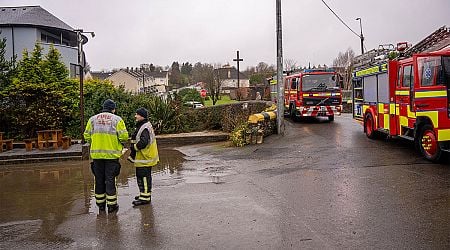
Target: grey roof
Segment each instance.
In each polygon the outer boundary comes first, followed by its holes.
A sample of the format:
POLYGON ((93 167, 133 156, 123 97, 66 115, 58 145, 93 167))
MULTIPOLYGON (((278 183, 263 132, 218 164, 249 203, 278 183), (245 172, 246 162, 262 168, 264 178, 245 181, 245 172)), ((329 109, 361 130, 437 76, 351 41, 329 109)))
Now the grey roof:
POLYGON ((73 31, 74 29, 41 7, 39 6, 19 6, 15 7, 0 7, 0 26, 9 25, 23 25, 40 26, 56 28, 66 30, 73 31))
POLYGON ((103 80, 107 78, 113 74, 110 72, 90 72, 91 75, 93 79, 98 79, 103 80))
POLYGON ((142 72, 140 71, 128 71, 124 70, 122 71, 126 72, 134 77, 139 79, 142 78, 142 77, 144 73, 144 77, 162 78, 166 78, 168 73, 168 71, 157 71, 153 72, 147 71, 142 72))

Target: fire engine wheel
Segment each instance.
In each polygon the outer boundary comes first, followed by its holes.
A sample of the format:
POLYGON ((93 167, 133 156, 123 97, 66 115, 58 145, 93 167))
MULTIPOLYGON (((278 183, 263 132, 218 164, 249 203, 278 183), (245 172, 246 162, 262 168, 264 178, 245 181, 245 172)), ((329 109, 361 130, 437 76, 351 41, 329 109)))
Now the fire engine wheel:
POLYGON ((328 115, 328 119, 330 122, 334 121, 334 115, 330 115, 329 117, 328 115))
POLYGON ((440 160, 442 153, 437 137, 431 125, 427 124, 427 125, 423 126, 420 133, 419 141, 419 147, 422 154, 426 159, 434 162, 438 162, 440 160))
POLYGON ((364 127, 365 131, 367 137, 371 139, 375 139, 374 121, 373 116, 369 113, 365 115, 364 123, 364 127))

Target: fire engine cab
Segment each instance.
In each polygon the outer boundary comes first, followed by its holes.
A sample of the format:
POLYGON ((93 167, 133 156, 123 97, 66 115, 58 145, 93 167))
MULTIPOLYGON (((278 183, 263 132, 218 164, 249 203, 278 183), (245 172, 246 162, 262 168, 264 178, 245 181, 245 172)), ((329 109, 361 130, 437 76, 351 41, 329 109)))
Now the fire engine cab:
POLYGON ((384 47, 374 52, 372 56, 360 56, 360 62, 356 64, 356 69, 353 74, 353 117, 362 122, 365 134, 372 139, 379 134, 385 134, 392 137, 399 137, 413 141, 416 147, 426 159, 435 162, 440 161, 443 151, 450 152, 450 46, 450 33, 448 28, 443 27, 415 46, 404 49, 405 43, 400 43, 396 50, 384 47), (367 59, 368 63, 361 62, 367 59))
POLYGON ((289 116, 294 120, 304 117, 328 117, 329 121, 333 121, 335 115, 340 115, 342 110, 342 94, 340 86, 341 84, 340 77, 336 72, 327 70, 305 70, 302 72, 286 76, 284 80, 285 82, 285 111, 287 111, 289 116))

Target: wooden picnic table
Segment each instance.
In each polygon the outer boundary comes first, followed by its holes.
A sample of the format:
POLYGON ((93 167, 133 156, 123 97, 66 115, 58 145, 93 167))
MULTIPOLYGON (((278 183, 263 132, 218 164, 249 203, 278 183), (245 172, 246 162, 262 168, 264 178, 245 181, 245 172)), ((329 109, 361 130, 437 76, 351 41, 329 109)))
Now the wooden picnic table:
POLYGON ((13 148, 13 140, 11 139, 3 139, 4 132, 0 132, 0 153, 3 152, 3 144, 7 145, 6 146, 6 150, 12 150, 13 148))
POLYGON ((61 129, 56 129, 54 130, 45 130, 37 131, 38 139, 38 148, 40 149, 44 149, 44 147, 48 147, 52 146, 54 149, 58 149, 58 147, 62 146, 62 143, 63 133, 61 129))

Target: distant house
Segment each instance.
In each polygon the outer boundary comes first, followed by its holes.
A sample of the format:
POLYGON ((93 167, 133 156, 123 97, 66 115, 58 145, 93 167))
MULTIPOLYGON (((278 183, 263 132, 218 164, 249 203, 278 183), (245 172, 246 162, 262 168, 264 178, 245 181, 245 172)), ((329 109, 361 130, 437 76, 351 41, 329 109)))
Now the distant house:
POLYGON ((168 71, 160 71, 156 72, 133 70, 121 69, 105 79, 112 81, 111 82, 116 86, 124 86, 125 89, 133 93, 154 93, 161 94, 166 92, 168 87, 169 75, 168 71))
MULTIPOLYGON (((18 60, 22 59, 22 54, 25 48, 30 52, 34 49, 36 43, 38 43, 44 48, 43 53, 47 53, 51 44, 61 53, 62 60, 69 70, 72 77, 76 76, 76 68, 78 64, 78 51, 77 34, 74 29, 41 7, 39 6, 18 6, 16 7, 0 7, 0 39, 6 38, 6 50, 5 57, 8 59, 16 55, 18 60)), ((87 37, 83 35, 83 43, 87 43, 87 37)))
MULTIPOLYGON (((238 88, 246 90, 244 92, 248 91, 250 85, 249 80, 249 78, 244 74, 240 72, 239 73, 239 85, 238 82, 238 72, 236 68, 229 65, 225 65, 224 67, 214 70, 217 71, 214 73, 218 74, 221 82, 221 92, 225 94, 229 94, 231 98, 235 98, 238 88)), ((246 95, 242 97, 246 98, 246 95)))
POLYGON ((94 71, 92 72, 87 72, 85 75, 85 79, 87 80, 91 79, 104 80, 111 76, 114 73, 112 72, 106 72, 94 71))

